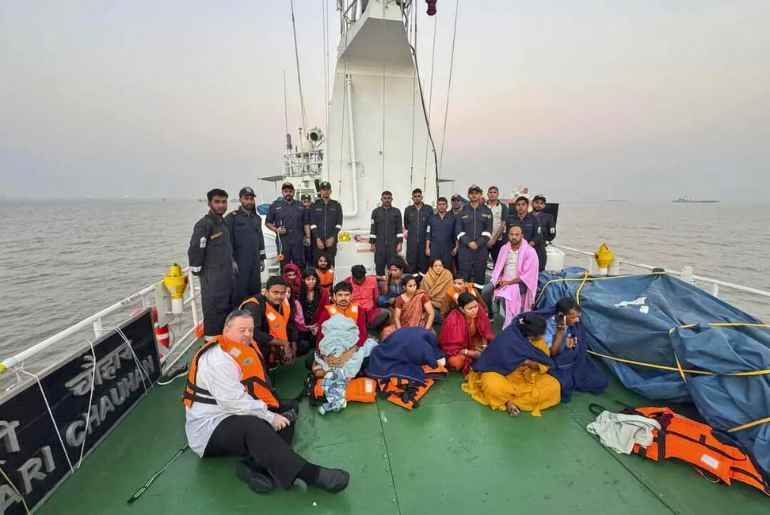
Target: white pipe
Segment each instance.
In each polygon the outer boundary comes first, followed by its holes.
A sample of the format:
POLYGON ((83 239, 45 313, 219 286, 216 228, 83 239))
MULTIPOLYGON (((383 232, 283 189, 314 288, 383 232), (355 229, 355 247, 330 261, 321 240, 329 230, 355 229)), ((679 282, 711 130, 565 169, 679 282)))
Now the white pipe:
POLYGON ((352 85, 352 79, 349 73, 345 79, 348 113, 349 137, 349 141, 352 176, 352 193, 353 207, 352 211, 343 212, 344 216, 356 217, 358 213, 358 199, 357 176, 357 163, 356 152, 355 133, 353 124, 354 116, 353 118, 352 85))

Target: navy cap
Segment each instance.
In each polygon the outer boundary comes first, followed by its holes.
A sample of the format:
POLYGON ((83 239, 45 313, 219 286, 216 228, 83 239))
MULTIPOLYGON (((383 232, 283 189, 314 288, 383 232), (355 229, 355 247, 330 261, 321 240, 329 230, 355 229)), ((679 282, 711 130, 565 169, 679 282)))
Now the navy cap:
POLYGON ((331 184, 327 181, 323 181, 319 183, 319 190, 327 189, 331 190, 331 184))
POLYGON ((458 194, 453 194, 451 198, 452 201, 458 200, 462 201, 463 199, 463 197, 462 196, 458 194))
POLYGON ((239 197, 250 196, 255 196, 255 194, 252 188, 247 186, 242 188, 239 193, 239 197))
POLYGON ((468 193, 474 192, 483 193, 483 191, 479 186, 474 184, 475 185, 471 185, 468 190, 468 193))
POLYGON ((311 200, 311 195, 307 194, 303 194, 302 193, 301 198, 302 201, 307 200, 311 200))
POLYGON ((546 202, 546 198, 544 195, 540 194, 536 195, 535 195, 532 200, 533 202, 539 200, 546 202))

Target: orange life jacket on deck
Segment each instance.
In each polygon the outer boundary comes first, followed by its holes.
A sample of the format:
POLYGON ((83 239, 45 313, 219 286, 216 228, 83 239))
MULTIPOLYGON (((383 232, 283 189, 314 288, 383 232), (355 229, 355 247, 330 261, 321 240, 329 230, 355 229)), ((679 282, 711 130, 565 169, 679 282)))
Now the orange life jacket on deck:
POLYGON ((395 377, 389 379, 379 381, 380 394, 387 400, 410 411, 414 408, 419 406, 420 399, 426 395, 434 383, 433 379, 426 379, 424 384, 420 384, 406 379, 395 377))
MULTIPOLYGON (((291 313, 289 301, 285 299, 281 306, 281 311, 277 310, 270 302, 265 302, 265 315, 268 321, 269 334, 274 338, 288 342, 288 325, 291 313)), ((250 297, 240 304, 239 309, 243 309, 248 304, 254 304, 258 305, 261 303, 254 297, 250 297)))
POLYGON ((256 399, 262 400, 271 408, 278 408, 279 402, 268 381, 262 355, 254 341, 249 345, 245 345, 241 342, 230 340, 220 335, 197 351, 193 358, 188 372, 187 383, 183 396, 183 403, 188 409, 195 402, 207 404, 217 404, 216 399, 212 397, 210 392, 197 386, 197 370, 200 357, 216 345, 220 346, 222 350, 235 360, 241 370, 241 382, 249 395, 256 399))
POLYGON ((349 318, 355 322, 357 322, 358 317, 359 309, 358 305, 352 302, 349 307, 345 310, 340 309, 340 308, 333 304, 325 306, 325 308, 331 317, 337 314, 341 314, 349 318))
POLYGON ((633 413, 654 419, 660 423, 661 431, 653 430, 654 439, 652 444, 645 448, 635 445, 632 452, 654 461, 665 459, 677 459, 687 462, 729 486, 733 480, 745 483, 758 489, 767 495, 770 495, 770 485, 749 457, 737 447, 723 443, 716 438, 711 427, 678 414, 666 407, 643 407, 633 409, 633 413))
MULTIPOLYGON (((351 380, 346 387, 346 400, 350 402, 372 403, 376 401, 377 387, 377 383, 375 379, 364 377, 359 377, 351 380)), ((317 379, 313 390, 313 398, 317 401, 322 401, 325 395, 325 392, 322 386, 322 380, 317 379)))

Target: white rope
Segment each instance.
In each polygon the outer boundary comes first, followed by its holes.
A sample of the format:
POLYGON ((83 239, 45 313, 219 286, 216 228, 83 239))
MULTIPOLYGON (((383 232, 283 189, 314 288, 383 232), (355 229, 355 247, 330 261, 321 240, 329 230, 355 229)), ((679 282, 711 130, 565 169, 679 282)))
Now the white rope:
MULTIPOLYGON (((430 127, 431 114, 432 110, 432 103, 434 79, 436 45, 437 33, 437 23, 438 17, 434 15, 434 20, 432 46, 430 80, 429 95, 427 113, 426 117, 428 126, 430 127)), ((429 136, 426 136, 426 144, 424 160, 424 167, 426 171, 426 181, 427 179, 427 164, 429 149, 428 140, 429 136)))
POLYGON ((89 397, 88 408, 86 412, 86 426, 83 441, 81 445, 80 456, 76 468, 79 469, 82 463, 84 455, 84 451, 87 439, 90 429, 90 422, 91 418, 90 415, 93 402, 94 393, 95 389, 96 371, 97 362, 95 350, 92 341, 88 340, 88 343, 90 347, 92 358, 92 379, 89 397))
POLYGON ((75 470, 71 461, 59 429, 49 402, 45 393, 41 382, 38 375, 27 371, 21 371, 24 373, 34 378, 38 385, 46 407, 52 422, 62 449, 68 464, 72 473, 75 470))
POLYGON ((294 0, 289 0, 290 7, 294 46, 298 87, 300 99, 301 116, 303 132, 306 127, 306 113, 303 94, 299 60, 297 38, 294 8, 294 0))
POLYGON ((446 134, 448 113, 450 101, 451 86, 452 82, 456 38, 457 28, 457 23, 459 15, 459 0, 456 0, 454 23, 450 59, 450 63, 447 94, 446 101, 443 124, 442 138, 442 142, 439 160, 439 171, 442 170, 444 153, 446 145, 446 134))
POLYGON ((140 373, 142 380, 143 386, 146 393, 148 390, 147 382, 151 382, 148 374, 143 366, 139 360, 132 346, 130 341, 120 327, 115 327, 114 329, 119 336, 124 340, 124 342, 130 351, 133 357, 136 366, 140 373))
POLYGON ((26 513, 30 514, 31 512, 28 506, 24 497, 21 493, 16 486, 5 472, 0 465, 0 473, 6 482, 14 491, 21 501, 26 513))

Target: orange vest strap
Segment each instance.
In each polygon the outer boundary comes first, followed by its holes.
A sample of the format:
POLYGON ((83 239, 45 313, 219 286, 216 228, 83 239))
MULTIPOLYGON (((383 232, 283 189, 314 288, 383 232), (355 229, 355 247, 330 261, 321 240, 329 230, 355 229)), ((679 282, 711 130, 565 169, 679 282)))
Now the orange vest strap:
POLYGON ((239 309, 244 309, 245 305, 252 304, 259 305, 259 300, 255 297, 250 297, 241 302, 240 306, 239 304, 239 309))
POLYGON ((284 300, 279 311, 269 302, 265 304, 265 315, 268 321, 269 332, 272 337, 284 341, 288 341, 288 325, 291 311, 288 300, 284 300))

